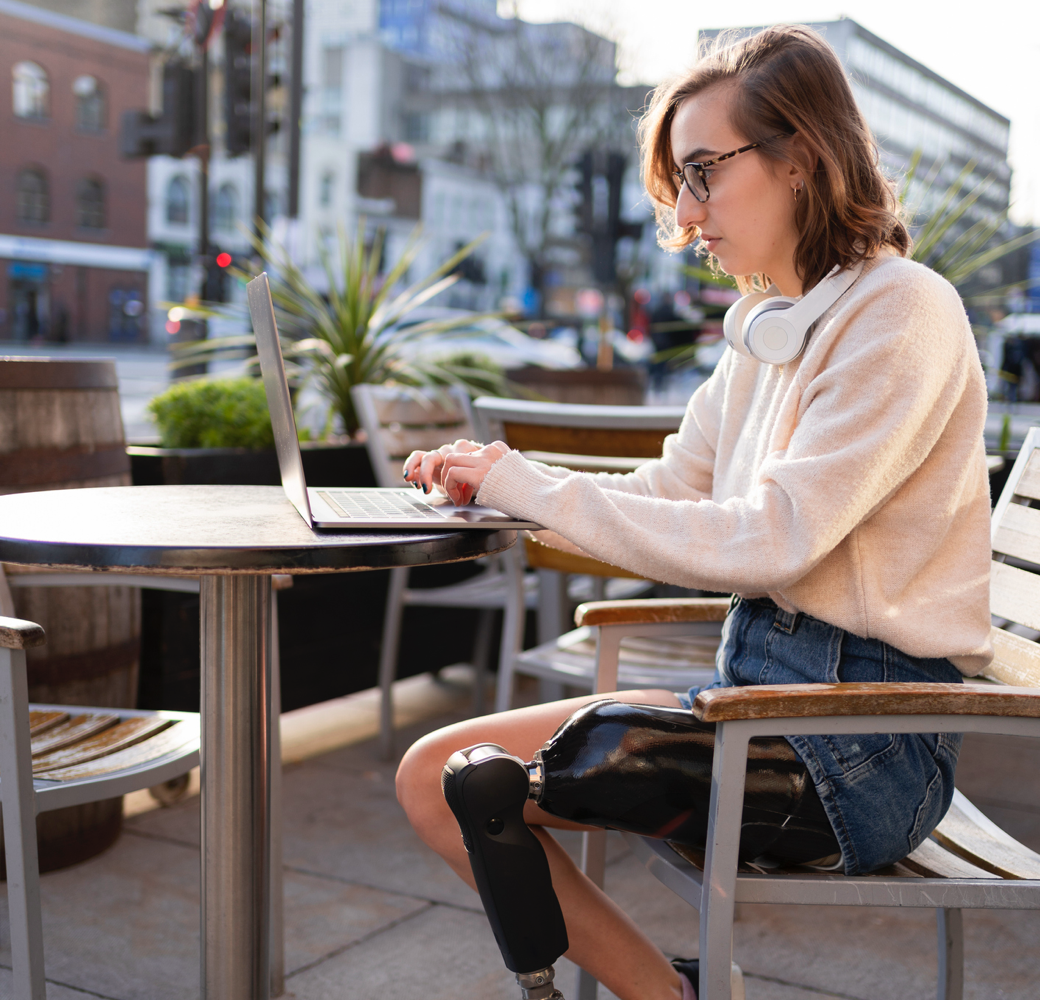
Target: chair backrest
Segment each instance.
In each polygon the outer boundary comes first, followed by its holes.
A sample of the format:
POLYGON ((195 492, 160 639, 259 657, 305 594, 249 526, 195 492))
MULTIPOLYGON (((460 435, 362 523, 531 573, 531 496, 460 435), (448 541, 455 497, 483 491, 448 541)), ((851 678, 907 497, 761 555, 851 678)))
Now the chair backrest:
POLYGON ((993 552, 991 587, 991 611, 995 619, 1004 621, 1004 626, 993 628, 992 635, 996 656, 984 673, 987 678, 1016 686, 1040 687, 1040 645, 1035 641, 1040 629, 1040 428, 1031 428, 993 512, 991 541, 993 552))
POLYGON ((601 456, 651 458, 660 456, 664 438, 678 429, 685 412, 683 406, 606 406, 480 397, 473 403, 478 422, 490 437, 496 437, 500 428, 502 437, 511 447, 524 452, 541 452, 571 456, 601 456))
MULTIPOLYGON (((480 436, 487 440, 499 437, 531 459, 580 471, 629 472, 645 459, 661 456, 664 437, 678 429, 686 407, 640 406, 573 404, 481 397, 473 403, 480 436)), ((630 572, 592 558, 554 549, 529 538, 525 540, 526 561, 533 568, 604 577, 637 577, 630 572)))
POLYGON ((376 385, 359 385, 352 388, 352 396, 361 427, 365 430, 367 448, 377 482, 382 487, 399 487, 405 485, 402 478, 402 463, 413 450, 433 450, 449 442, 474 436, 473 418, 469 398, 464 391, 454 386, 438 390, 409 390, 394 386, 376 385))

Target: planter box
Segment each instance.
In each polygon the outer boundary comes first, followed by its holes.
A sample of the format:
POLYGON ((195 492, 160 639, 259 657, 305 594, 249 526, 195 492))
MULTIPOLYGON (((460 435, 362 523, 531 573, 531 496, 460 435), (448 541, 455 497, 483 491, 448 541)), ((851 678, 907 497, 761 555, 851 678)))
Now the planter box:
MULTIPOLYGON (((295 576, 293 587, 278 594, 283 707, 286 711, 375 686, 389 573, 374 572, 295 576)), ((199 710, 199 600, 198 595, 143 589, 142 594, 142 648, 138 707, 195 712, 199 710)), ((274 452, 254 452, 243 449, 167 449, 130 446, 133 485, 279 485, 280 479, 274 452)), ((409 607, 405 611, 400 657, 400 676, 405 677, 469 659, 478 612, 467 609, 409 607)), ((303 444, 304 471, 310 483, 323 486, 376 486, 364 444, 341 445, 303 444)), ((464 579, 477 571, 471 563, 413 569, 410 586, 438 586, 464 579)))
MULTIPOLYGON (((275 452, 232 448, 204 449, 168 449, 130 445, 127 449, 130 458, 133 485, 280 485, 280 476, 275 452)), ((329 445, 320 443, 303 443, 301 447, 306 477, 310 483, 332 487, 377 485, 364 444, 329 445)))

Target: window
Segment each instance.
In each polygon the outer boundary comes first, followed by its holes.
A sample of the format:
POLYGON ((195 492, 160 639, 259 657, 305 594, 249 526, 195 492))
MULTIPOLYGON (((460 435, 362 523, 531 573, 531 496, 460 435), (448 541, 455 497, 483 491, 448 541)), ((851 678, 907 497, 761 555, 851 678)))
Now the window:
POLYGON ((187 178, 182 175, 177 175, 171 179, 167 188, 166 201, 166 221, 172 224, 183 225, 189 223, 190 205, 190 191, 187 178))
POLYGON ((227 231, 233 231, 239 217, 239 200, 237 190, 233 184, 227 183, 220 187, 215 197, 214 204, 214 228, 227 231))
POLYGON ((15 115, 22 118, 39 119, 47 118, 49 114, 49 82, 47 74, 41 66, 32 62, 25 61, 15 64, 13 70, 13 107, 15 115))
POLYGON ((333 202, 333 198, 335 183, 335 174, 331 171, 327 171, 321 177, 319 189, 319 205, 322 207, 330 207, 333 202))
POLYGON ((106 104, 103 89, 97 78, 89 75, 82 75, 74 81, 72 89, 76 99, 76 125, 83 132, 102 132, 106 127, 106 104))
POLYGON ((50 206, 48 178, 43 169, 38 167, 30 167, 20 171, 17 176, 16 214, 19 221, 24 223, 39 224, 47 223, 50 218, 50 206))
POLYGON ((77 225, 83 228, 92 229, 105 229, 105 192, 103 182, 95 178, 83 178, 78 182, 76 192, 76 215, 77 225))
POLYGON ((404 139, 408 142, 425 142, 429 140, 430 129, 429 124, 429 115, 421 113, 411 112, 404 115, 404 139))
POLYGON ((331 134, 338 134, 341 126, 344 50, 342 46, 326 47, 322 50, 321 73, 321 120, 323 129, 331 134))
POLYGON ((190 264, 187 259, 170 257, 166 278, 166 298, 172 302, 182 302, 187 299, 190 280, 190 264))
POLYGON ((265 192, 264 203, 264 220, 269 223, 279 215, 281 210, 279 195, 275 192, 269 190, 265 192))

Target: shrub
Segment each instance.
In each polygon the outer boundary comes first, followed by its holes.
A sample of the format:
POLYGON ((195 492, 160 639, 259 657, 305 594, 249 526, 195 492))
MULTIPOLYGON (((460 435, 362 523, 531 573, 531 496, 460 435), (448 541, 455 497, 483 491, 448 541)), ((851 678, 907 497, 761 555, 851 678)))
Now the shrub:
POLYGON ((236 447, 257 450, 274 448, 273 433, 263 383, 248 377, 209 380, 205 379, 175 384, 151 400, 147 407, 158 427, 162 446, 168 448, 207 448, 236 447))

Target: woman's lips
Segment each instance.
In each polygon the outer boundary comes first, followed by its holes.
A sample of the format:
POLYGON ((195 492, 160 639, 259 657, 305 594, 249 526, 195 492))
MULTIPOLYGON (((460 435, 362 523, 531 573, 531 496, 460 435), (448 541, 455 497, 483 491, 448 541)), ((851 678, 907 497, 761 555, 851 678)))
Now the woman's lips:
POLYGON ((701 240, 705 246, 709 253, 713 253, 718 245, 721 241, 721 237, 701 235, 701 240))

